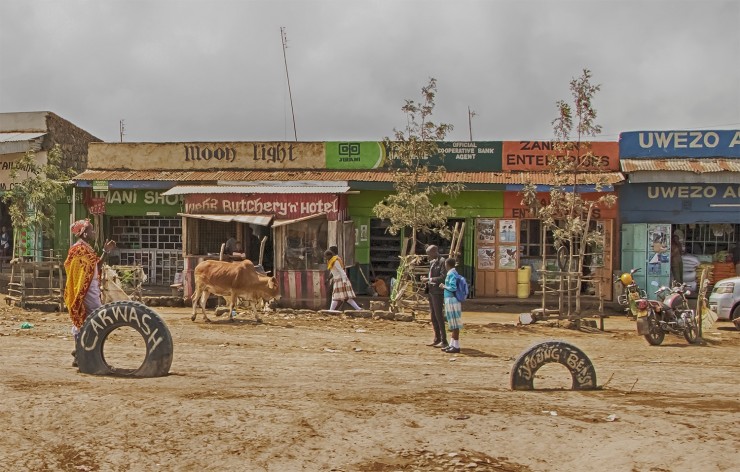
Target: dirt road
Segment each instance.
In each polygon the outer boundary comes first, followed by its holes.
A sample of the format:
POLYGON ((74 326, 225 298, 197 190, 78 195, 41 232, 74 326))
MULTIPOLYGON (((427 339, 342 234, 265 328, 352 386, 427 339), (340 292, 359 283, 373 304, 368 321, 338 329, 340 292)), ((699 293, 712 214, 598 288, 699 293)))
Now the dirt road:
MULTIPOLYGON (((669 336, 662 347, 651 347, 634 333, 633 323, 623 317, 606 319, 606 332, 578 332, 544 324, 516 326, 516 314, 465 313, 461 355, 450 355, 424 345, 431 340, 431 328, 425 323, 275 313, 262 316, 261 323, 242 313, 234 324, 220 318, 215 323, 191 322, 186 309, 158 308, 174 336, 174 360, 169 377, 139 380, 82 375, 73 368, 67 315, 4 308, 0 313, 2 372, 0 379, 0 470, 98 471, 207 470, 232 471, 388 471, 405 470, 550 471, 554 470, 653 471, 738 470, 740 427, 739 360, 740 333, 724 322, 707 333, 704 346, 688 346, 683 338, 669 336), (513 359, 534 343, 549 339, 563 339, 581 348, 594 361, 600 391, 570 392, 570 375, 564 367, 551 363, 539 370, 536 386, 556 389, 530 392, 510 391, 509 376, 513 359), (19 329, 22 322, 30 322, 34 328, 19 329)), ((105 354, 112 365, 135 367, 143 356, 142 339, 129 328, 120 328, 107 340, 105 354)))

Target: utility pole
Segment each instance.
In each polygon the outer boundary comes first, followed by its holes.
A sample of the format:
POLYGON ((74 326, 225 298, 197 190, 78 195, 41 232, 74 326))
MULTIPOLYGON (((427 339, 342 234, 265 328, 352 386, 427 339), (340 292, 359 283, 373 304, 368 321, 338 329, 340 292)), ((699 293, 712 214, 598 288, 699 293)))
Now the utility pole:
POLYGON ((473 141, 472 130, 472 118, 477 115, 475 111, 471 111, 470 107, 468 105, 468 112, 469 132, 469 139, 471 143, 473 141))
POLYGON ((285 31, 285 27, 280 27, 281 37, 284 59, 286 75, 290 101, 292 119, 294 131, 294 137, 297 142, 297 134, 295 122, 295 118, 293 106, 292 95, 288 71, 286 51, 287 47, 287 37, 285 31))
POLYGON ((121 119, 119 122, 119 127, 120 141, 122 144, 123 140, 123 137, 125 133, 125 126, 124 119, 121 119))

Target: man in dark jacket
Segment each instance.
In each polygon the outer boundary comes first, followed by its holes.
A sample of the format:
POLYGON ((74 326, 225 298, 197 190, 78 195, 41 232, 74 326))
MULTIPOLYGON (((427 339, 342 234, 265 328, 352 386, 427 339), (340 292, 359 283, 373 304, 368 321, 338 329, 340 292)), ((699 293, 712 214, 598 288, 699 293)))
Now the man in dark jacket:
POLYGON ((448 344, 445 327, 444 302, 444 290, 438 286, 445 280, 446 271, 445 266, 445 258, 439 255, 438 247, 434 245, 427 246, 426 253, 431 266, 427 277, 422 277, 422 282, 427 283, 432 325, 434 332, 434 341, 427 345, 444 349, 448 344))

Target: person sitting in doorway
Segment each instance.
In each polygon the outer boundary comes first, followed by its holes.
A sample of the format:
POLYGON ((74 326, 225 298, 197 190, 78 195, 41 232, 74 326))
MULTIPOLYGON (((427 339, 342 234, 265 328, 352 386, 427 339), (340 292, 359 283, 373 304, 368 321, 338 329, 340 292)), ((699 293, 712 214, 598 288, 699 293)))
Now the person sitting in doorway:
POLYGON ((232 255, 237 249, 238 242, 234 236, 232 235, 231 234, 225 243, 224 250, 224 255, 232 255))

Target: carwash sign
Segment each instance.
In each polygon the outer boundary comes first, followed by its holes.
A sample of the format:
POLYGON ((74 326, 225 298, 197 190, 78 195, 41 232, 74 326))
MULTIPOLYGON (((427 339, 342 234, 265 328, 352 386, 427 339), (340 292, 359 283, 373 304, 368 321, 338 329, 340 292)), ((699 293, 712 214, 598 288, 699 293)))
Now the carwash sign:
POLYGON ((694 131, 647 131, 625 132, 620 134, 619 147, 620 158, 654 158, 677 157, 691 158, 718 157, 740 158, 740 130, 698 130, 694 131))

